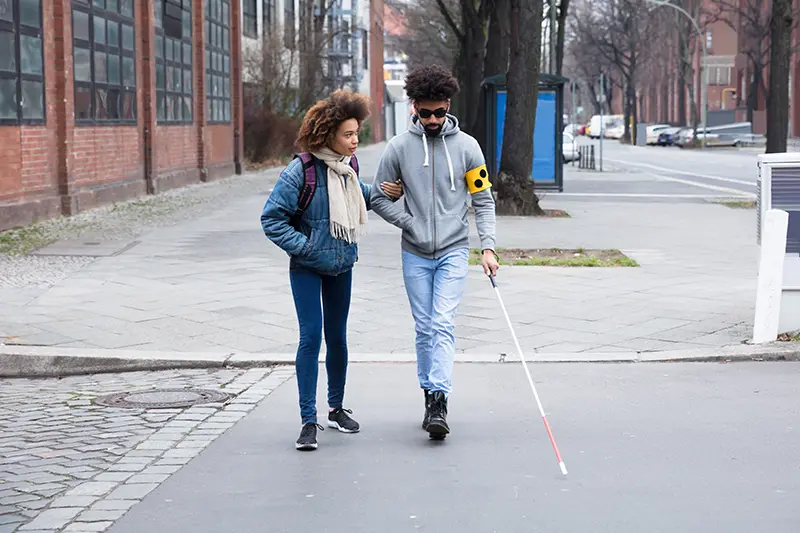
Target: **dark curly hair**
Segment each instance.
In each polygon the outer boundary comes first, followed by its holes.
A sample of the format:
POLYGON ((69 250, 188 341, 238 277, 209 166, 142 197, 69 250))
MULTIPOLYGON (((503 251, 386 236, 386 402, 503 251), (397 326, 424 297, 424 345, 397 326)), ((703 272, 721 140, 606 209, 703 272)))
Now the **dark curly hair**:
POLYGON ((409 98, 413 100, 421 100, 442 101, 449 100, 459 92, 460 88, 458 82, 449 71, 437 65, 432 65, 415 69, 405 78, 405 90, 409 98))
POLYGON ((307 112, 300 127, 295 144, 301 151, 315 151, 323 147, 328 146, 342 122, 352 118, 356 119, 360 127, 370 113, 369 109, 370 99, 364 95, 341 89, 336 91, 329 97, 319 101, 311 108, 307 112))

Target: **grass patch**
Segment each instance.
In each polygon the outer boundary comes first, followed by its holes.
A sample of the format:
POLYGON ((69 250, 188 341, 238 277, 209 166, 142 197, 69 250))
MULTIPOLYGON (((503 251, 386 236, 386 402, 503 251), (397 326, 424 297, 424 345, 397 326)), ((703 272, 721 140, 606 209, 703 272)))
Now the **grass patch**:
MULTIPOLYGON (((500 249, 496 251, 499 263, 514 266, 545 266, 568 267, 639 267, 638 263, 618 250, 613 249, 607 250, 563 249, 549 248, 551 249, 500 249)), ((470 265, 481 265, 481 250, 472 249, 470 255, 470 265)))
POLYGON ((756 206, 756 201, 747 201, 744 200, 740 201, 734 201, 722 202, 722 204, 730 208, 741 209, 754 209, 756 206))
POLYGON ((44 228, 38 225, 31 225, 27 226, 15 228, 0 232, 0 254, 12 256, 19 255, 25 255, 37 249, 49 244, 55 240, 44 228))

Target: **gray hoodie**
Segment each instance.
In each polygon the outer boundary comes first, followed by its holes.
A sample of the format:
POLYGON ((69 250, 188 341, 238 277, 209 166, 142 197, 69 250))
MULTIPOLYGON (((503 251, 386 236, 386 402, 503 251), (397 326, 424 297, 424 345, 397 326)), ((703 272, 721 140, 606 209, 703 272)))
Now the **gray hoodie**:
POLYGON ((393 138, 389 141, 379 163, 371 193, 371 208, 385 220, 402 229, 402 245, 405 250, 421 257, 438 259, 452 250, 469 247, 469 226, 467 214, 470 194, 482 250, 495 249, 495 203, 489 187, 471 194, 467 182, 469 178, 474 185, 479 175, 483 180, 477 181, 478 186, 488 187, 484 157, 479 144, 474 138, 460 130, 457 118, 448 114, 441 132, 437 137, 428 137, 416 116, 412 119, 408 131, 393 138), (394 202, 384 194, 379 185, 384 182, 393 182, 402 179, 404 202, 394 202))

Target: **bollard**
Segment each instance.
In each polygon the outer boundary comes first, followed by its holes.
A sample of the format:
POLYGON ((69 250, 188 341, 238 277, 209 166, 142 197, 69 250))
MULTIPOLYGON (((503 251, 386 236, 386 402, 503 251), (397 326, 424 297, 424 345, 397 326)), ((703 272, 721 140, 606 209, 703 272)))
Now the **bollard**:
POLYGON ((755 312, 752 343, 757 344, 775 342, 779 333, 779 327, 786 247, 786 242, 789 217, 787 212, 779 209, 770 209, 765 214, 762 231, 759 269, 758 273, 755 312))
POLYGON ((590 165, 590 169, 595 170, 595 148, 593 144, 591 147, 590 165))

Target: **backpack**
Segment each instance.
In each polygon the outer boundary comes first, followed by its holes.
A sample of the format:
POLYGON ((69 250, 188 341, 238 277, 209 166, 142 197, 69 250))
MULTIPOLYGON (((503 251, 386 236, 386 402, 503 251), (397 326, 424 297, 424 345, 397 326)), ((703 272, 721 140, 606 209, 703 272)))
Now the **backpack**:
MULTIPOLYGON (((302 152, 294 156, 301 160, 304 174, 304 184, 301 190, 298 200, 298 208, 293 218, 298 221, 311 202, 315 193, 317 184, 316 177, 316 170, 313 156, 308 152, 302 152)), ((355 171, 357 175, 359 172, 359 166, 357 157, 353 154, 350 161, 350 165, 355 171)))

